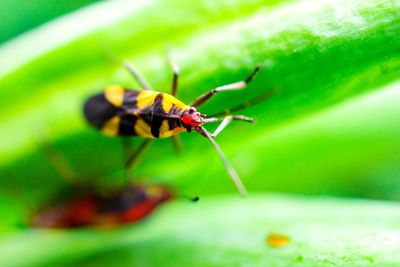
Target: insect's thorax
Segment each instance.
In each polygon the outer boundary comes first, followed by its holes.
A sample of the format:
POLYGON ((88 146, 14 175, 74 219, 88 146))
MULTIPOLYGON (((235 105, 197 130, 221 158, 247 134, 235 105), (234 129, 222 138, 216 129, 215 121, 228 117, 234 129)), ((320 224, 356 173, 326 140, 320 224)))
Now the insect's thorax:
POLYGON ((150 138, 165 138, 187 130, 182 123, 181 118, 182 114, 189 108, 186 105, 174 97, 168 94, 151 91, 141 91, 137 97, 137 108, 134 113, 138 118, 135 124, 135 130, 138 135, 150 138))

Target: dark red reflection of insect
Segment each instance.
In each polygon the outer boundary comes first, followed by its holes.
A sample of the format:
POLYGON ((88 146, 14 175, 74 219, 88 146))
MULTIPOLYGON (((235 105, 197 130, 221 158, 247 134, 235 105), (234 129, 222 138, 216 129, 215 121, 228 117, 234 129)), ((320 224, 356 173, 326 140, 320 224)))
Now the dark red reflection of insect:
MULTIPOLYGON (((78 175, 66 159, 63 154, 58 151, 52 143, 48 142, 43 142, 38 145, 44 155, 57 173, 66 183, 71 185, 71 187, 58 196, 57 199, 69 192, 66 199, 64 196, 62 201, 54 201, 47 204, 33 215, 30 220, 29 224, 34 227, 51 228, 70 228, 88 226, 114 226, 129 223, 134 223, 145 218, 158 208, 159 205, 174 198, 175 194, 173 190, 165 185, 155 184, 146 184, 137 182, 128 184, 123 188, 116 190, 104 188, 100 190, 89 183, 90 179, 78 175)), ((133 156, 133 161, 136 162, 135 158, 139 157, 142 150, 140 149, 133 156)), ((192 200, 198 200, 198 197, 192 200)), ((124 171, 128 171, 125 167, 124 171)))
POLYGON ((174 194, 170 188, 162 185, 155 185, 133 184, 122 190, 106 196, 96 193, 86 193, 61 203, 47 207, 38 212, 33 218, 32 225, 36 227, 61 228, 70 228, 88 226, 112 226, 129 223, 133 223, 145 218, 150 214, 161 204, 173 198, 174 194))

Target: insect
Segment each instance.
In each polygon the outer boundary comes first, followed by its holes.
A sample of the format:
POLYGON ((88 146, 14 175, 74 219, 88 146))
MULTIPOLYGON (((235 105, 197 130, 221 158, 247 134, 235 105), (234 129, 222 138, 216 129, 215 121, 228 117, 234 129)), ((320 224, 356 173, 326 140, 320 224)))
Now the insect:
POLYGON ((188 105, 176 98, 178 84, 179 68, 171 61, 173 73, 171 94, 154 91, 149 85, 128 62, 123 62, 126 68, 137 81, 142 88, 141 90, 131 90, 118 85, 109 86, 101 93, 92 96, 84 103, 84 114, 88 122, 105 134, 115 136, 138 136, 147 138, 138 149, 127 161, 126 165, 130 166, 137 159, 137 155, 149 145, 152 139, 173 137, 177 144, 176 134, 195 131, 209 140, 216 150, 231 178, 240 193, 245 196, 247 192, 236 171, 231 165, 214 139, 233 120, 249 122, 254 122, 254 119, 239 115, 229 115, 233 112, 240 110, 257 103, 272 95, 273 91, 269 91, 262 95, 240 105, 209 115, 202 114, 196 110, 215 95, 221 92, 243 89, 254 77, 260 69, 260 65, 256 67, 246 79, 230 84, 219 86, 201 95, 188 105), (211 133, 202 126, 207 123, 220 122, 215 131, 211 133))

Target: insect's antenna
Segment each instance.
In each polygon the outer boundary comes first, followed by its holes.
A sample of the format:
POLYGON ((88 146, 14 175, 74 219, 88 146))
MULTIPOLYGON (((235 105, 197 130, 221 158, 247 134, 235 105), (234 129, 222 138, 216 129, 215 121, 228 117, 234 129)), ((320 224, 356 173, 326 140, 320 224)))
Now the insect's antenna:
POLYGON ((228 109, 223 110, 223 111, 208 115, 206 116, 208 117, 212 117, 230 114, 237 111, 242 110, 249 107, 259 103, 270 97, 276 93, 276 91, 277 90, 273 89, 271 90, 270 90, 261 95, 250 100, 241 104, 228 109))
POLYGON ((242 183, 240 178, 225 156, 222 151, 209 132, 203 127, 200 126, 195 128, 199 133, 209 139, 212 144, 216 150, 220 157, 233 182, 238 190, 242 196, 247 196, 247 191, 242 183))

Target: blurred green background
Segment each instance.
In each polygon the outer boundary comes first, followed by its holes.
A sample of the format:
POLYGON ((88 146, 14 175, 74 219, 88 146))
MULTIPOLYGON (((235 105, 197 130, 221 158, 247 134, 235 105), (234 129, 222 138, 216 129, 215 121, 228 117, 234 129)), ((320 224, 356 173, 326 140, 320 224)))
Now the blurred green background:
POLYGON ((234 265, 269 266, 399 266, 400 260, 394 251, 400 247, 397 201, 400 197, 400 5, 399 1, 379 0, 352 1, 346 0, 302 1, 298 0, 248 1, 231 0, 186 2, 182 0, 154 1, 61 1, 57 4, 43 1, 19 2, 1 1, 0 62, 0 229, 5 234, 0 239, 0 254, 8 266, 79 264, 83 266, 133 264, 140 266, 230 266, 234 265), (244 79, 257 63, 265 67, 246 90, 218 95, 200 110, 206 114, 233 106, 273 88, 278 92, 273 97, 258 105, 245 110, 242 114, 257 118, 257 124, 233 123, 216 139, 242 178, 250 193, 249 199, 240 199, 215 152, 206 139, 194 133, 181 135, 185 150, 182 154, 175 153, 169 140, 156 140, 131 173, 132 179, 167 183, 183 195, 200 195, 202 200, 194 205, 183 200, 175 201, 141 224, 109 231, 87 230, 52 232, 27 229, 25 225, 33 210, 46 204, 57 192, 69 190, 73 186, 60 178, 39 148, 38 140, 44 134, 66 158, 86 182, 104 189, 124 183, 120 140, 104 136, 87 126, 82 116, 82 104, 87 97, 110 84, 120 84, 130 88, 139 87, 118 62, 124 59, 130 60, 157 90, 169 93, 172 75, 165 58, 165 46, 170 46, 174 57, 181 70, 178 97, 187 103, 210 88, 244 79), (271 231, 283 232, 292 236, 293 244, 279 250, 267 249, 263 242, 265 234, 271 231), (36 26, 75 9, 79 9, 37 27, 36 26), (17 258, 22 251, 26 257, 17 258), (388 200, 375 202, 367 199, 388 200))
POLYGON ((2 18, 0 22, 1 29, 0 36, 0 43, 3 43, 29 30, 39 26, 48 21, 90 4, 99 1, 93 0, 83 0, 61 1, 45 1, 41 0, 18 2, 19 1, 2 0, 1 2, 0 17, 2 18))

